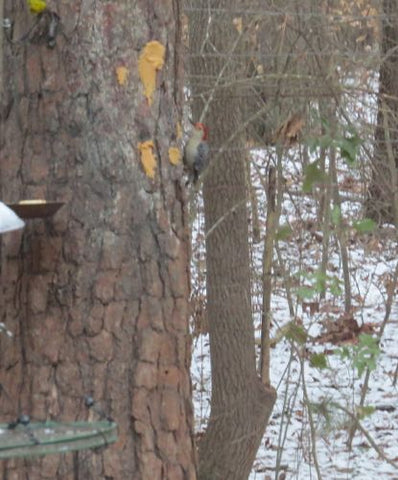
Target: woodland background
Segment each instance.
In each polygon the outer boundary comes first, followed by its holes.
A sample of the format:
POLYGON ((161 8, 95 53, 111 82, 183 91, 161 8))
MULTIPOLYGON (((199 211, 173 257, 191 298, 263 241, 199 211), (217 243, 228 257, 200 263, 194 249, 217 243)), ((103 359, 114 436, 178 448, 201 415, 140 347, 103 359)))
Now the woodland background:
POLYGON ((30 222, 24 231, 1 238, 2 321, 14 337, 0 337, 0 374, 5 394, 0 397, 2 415, 7 423, 23 412, 40 421, 50 417, 63 421, 87 417, 82 398, 89 392, 119 424, 119 442, 102 451, 2 462, 3 478, 143 479, 360 478, 382 472, 385 478, 397 478, 394 424, 398 365, 394 347, 397 285, 396 230, 398 216, 397 145, 397 85, 398 1, 194 1, 142 2, 48 1, 48 9, 61 17, 55 47, 49 49, 47 17, 33 17, 24 1, 3 1, 0 7, 13 26, 2 29, 1 163, 1 199, 9 203, 26 198, 45 198, 66 203, 52 220, 30 222), (186 187, 182 164, 169 152, 182 151, 190 118, 209 125, 212 162, 197 190, 186 187), (164 46, 163 64, 155 53, 150 62, 155 73, 154 94, 149 96, 140 69, 143 52, 152 40, 164 46))

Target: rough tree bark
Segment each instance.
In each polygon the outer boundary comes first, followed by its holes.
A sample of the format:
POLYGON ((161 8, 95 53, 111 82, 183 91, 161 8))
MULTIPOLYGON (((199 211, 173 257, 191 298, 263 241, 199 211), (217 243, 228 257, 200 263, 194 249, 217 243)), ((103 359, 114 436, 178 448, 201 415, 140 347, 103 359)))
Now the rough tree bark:
MULTIPOLYGON (((36 198, 66 202, 54 218, 29 220, 25 231, 1 237, 1 319, 14 334, 12 339, 0 334, 0 380, 12 401, 0 395, 1 418, 7 422, 23 411, 34 419, 83 420, 89 415, 83 404, 83 394, 91 394, 119 425, 119 441, 103 451, 48 456, 37 460, 11 460, 0 463, 1 479, 111 479, 116 480, 195 479, 195 471, 189 367, 190 357, 187 307, 189 246, 180 167, 169 163, 168 149, 176 143, 176 125, 181 119, 180 0, 156 2, 118 0, 110 2, 48 0, 48 5, 59 14, 63 27, 54 49, 29 42, 4 45, 4 93, 1 105, 1 199, 7 202, 36 198), (158 73, 153 105, 149 106, 138 74, 138 59, 146 43, 155 39, 166 47, 165 65, 158 73), (152 139, 157 160, 154 180, 146 176, 141 166, 138 143, 152 139)), ((5 16, 15 21, 14 38, 20 38, 33 22, 25 0, 5 1, 5 16)))
POLYGON ((380 68, 377 125, 375 135, 375 147, 372 165, 372 174, 366 206, 366 214, 378 222, 398 222, 398 131, 396 126, 398 121, 398 53, 396 49, 398 41, 398 2, 394 0, 385 0, 382 2, 383 8, 381 54, 382 60, 380 68))
POLYGON ((196 101, 194 105, 195 121, 200 114, 206 102, 210 97, 208 114, 204 120, 210 128, 210 141, 213 161, 204 180, 204 191, 206 239, 207 293, 207 313, 209 322, 212 381, 211 413, 207 430, 199 445, 199 471, 198 476, 200 480, 243 480, 247 479, 275 400, 275 391, 262 385, 256 370, 254 333, 252 320, 248 236, 247 197, 244 162, 245 158, 245 144, 244 131, 240 131, 243 121, 239 88, 235 82, 241 74, 242 66, 239 54, 239 34, 233 23, 233 16, 225 13, 240 4, 225 0, 211 1, 210 9, 207 0, 192 3, 193 9, 190 15, 190 53, 192 57, 190 68, 191 88, 196 101), (198 98, 203 98, 205 102, 201 103, 198 98), (227 143, 234 133, 234 139, 227 143))

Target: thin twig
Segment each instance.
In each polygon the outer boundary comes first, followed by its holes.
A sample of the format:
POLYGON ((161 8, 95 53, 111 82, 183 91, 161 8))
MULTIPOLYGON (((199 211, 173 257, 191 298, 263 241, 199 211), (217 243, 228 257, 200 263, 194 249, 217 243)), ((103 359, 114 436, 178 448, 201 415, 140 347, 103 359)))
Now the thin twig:
POLYGON ((276 205, 276 190, 277 186, 276 171, 275 167, 270 167, 268 179, 267 198, 267 207, 266 232, 264 241, 263 262, 263 297, 262 314, 261 337, 261 347, 260 370, 262 381, 266 386, 270 386, 270 336, 271 314, 271 303, 272 281, 271 277, 274 246, 278 221, 276 205))
MULTIPOLYGON (((351 291, 348 251, 346 241, 346 235, 341 219, 337 225, 336 231, 338 240, 340 247, 344 286, 344 301, 345 313, 350 313, 352 304, 351 303, 352 296, 351 291)), ((330 173, 332 177, 332 181, 336 186, 333 190, 333 200, 335 205, 341 210, 340 194, 338 188, 337 176, 335 160, 336 160, 336 148, 330 148, 330 173)))
POLYGON ((284 447, 287 438, 288 430, 290 423, 292 409, 295 404, 299 388, 298 381, 296 384, 294 390, 289 399, 288 394, 291 381, 291 368, 293 360, 294 360, 293 349, 290 350, 290 356, 286 370, 286 378, 285 389, 283 393, 283 404, 281 410, 280 427, 278 437, 278 445, 275 466, 275 480, 278 480, 281 468, 282 456, 285 452, 284 447), (285 417, 287 417, 287 422, 283 431, 285 417))
POLYGON ((391 465, 395 468, 398 468, 398 464, 393 461, 386 456, 381 449, 373 439, 369 433, 362 425, 358 419, 356 415, 355 415, 346 408, 339 404, 333 402, 331 405, 342 411, 348 415, 352 420, 355 424, 358 429, 362 432, 372 447, 378 454, 382 459, 391 465))
POLYGON ((310 401, 306 385, 305 377, 304 372, 304 365, 303 356, 297 348, 297 355, 300 359, 301 369, 301 377, 303 392, 304 400, 307 407, 307 410, 310 428, 311 444, 311 451, 315 468, 317 474, 318 480, 322 479, 321 469, 320 468, 317 455, 316 430, 312 413, 310 401))
MULTIPOLYGON (((213 100, 214 96, 226 70, 233 58, 233 54, 242 38, 245 33, 252 23, 251 21, 246 29, 242 30, 235 41, 228 55, 227 59, 223 65, 214 84, 201 113, 199 121, 203 122, 207 114, 209 108, 213 100)), ((204 53, 203 56, 207 56, 204 53)))
POLYGON ((213 224, 205 234, 205 240, 229 215, 234 213, 241 205, 246 203, 246 199, 244 199, 236 204, 231 208, 221 217, 213 224))

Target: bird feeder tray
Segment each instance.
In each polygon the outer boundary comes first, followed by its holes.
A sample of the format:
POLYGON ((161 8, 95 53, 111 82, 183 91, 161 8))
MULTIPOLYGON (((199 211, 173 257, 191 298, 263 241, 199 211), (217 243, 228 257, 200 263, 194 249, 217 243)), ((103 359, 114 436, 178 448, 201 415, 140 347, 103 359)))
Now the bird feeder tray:
POLYGON ((99 421, 97 422, 75 422, 61 423, 57 422, 31 423, 27 425, 18 425, 14 428, 10 428, 9 424, 0 424, 0 459, 6 459, 18 457, 25 457, 40 456, 49 454, 66 453, 72 451, 82 450, 106 446, 117 441, 117 424, 109 421, 99 421))
POLYGON ((59 202, 48 202, 44 200, 23 200, 18 203, 14 204, 8 204, 8 207, 12 209, 18 216, 24 219, 41 218, 53 216, 65 203, 59 202))

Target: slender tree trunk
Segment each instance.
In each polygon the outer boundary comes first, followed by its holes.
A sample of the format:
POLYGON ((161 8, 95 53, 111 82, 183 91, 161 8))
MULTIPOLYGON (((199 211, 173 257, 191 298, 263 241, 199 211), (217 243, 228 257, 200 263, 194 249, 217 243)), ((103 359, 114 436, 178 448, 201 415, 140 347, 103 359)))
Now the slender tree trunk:
POLYGON ((375 136, 375 151, 372 166, 372 174, 366 206, 366 214, 380 223, 396 221, 398 214, 397 196, 398 140, 398 131, 396 126, 398 121, 398 54, 397 50, 398 38, 398 0, 383 0, 383 11, 381 53, 382 60, 380 68, 377 124, 375 136))
MULTIPOLYGON (((49 7, 56 9, 63 26, 54 49, 35 43, 5 44, 5 85, 1 114, 1 177, 2 199, 7 202, 36 198, 65 202, 54 218, 29 220, 24 232, 2 236, 1 279, 2 298, 1 319, 14 334, 12 339, 0 334, 0 380, 11 401, 0 395, 1 419, 12 421, 21 411, 40 421, 49 418, 60 421, 85 420, 88 416, 82 395, 90 394, 119 425, 119 442, 102 451, 50 456, 34 460, 11 460, 0 463, 1 479, 118 480, 195 479, 195 472, 189 368, 190 354, 188 327, 188 236, 180 167, 169 163, 169 147, 174 146, 177 123, 181 121, 180 1, 147 2, 122 0, 110 2, 48 0, 49 7), (139 57, 148 41, 156 40, 166 47, 165 66, 157 72, 153 104, 149 106, 138 72, 139 57), (153 179, 146 175, 141 164, 139 142, 153 140, 156 170, 153 179)), ((15 21, 14 38, 20 38, 35 21, 24 1, 6 1, 6 16, 15 21)))
MULTIPOLYGON (((199 446, 199 480, 242 480, 247 479, 275 400, 275 391, 263 385, 256 371, 254 334, 251 310, 250 277, 248 238, 247 197, 244 162, 245 158, 244 132, 238 132, 242 125, 239 91, 234 82, 241 72, 241 66, 237 52, 239 48, 239 33, 233 24, 231 15, 226 20, 224 10, 235 7, 233 3, 222 0, 211 4, 212 10, 208 13, 208 2, 195 2, 203 11, 193 13, 190 22, 190 36, 191 54, 196 55, 203 51, 204 57, 193 57, 191 64, 192 91, 195 95, 202 93, 205 99, 210 99, 208 113, 204 121, 209 125, 212 160, 204 182, 205 222, 207 235, 206 246, 207 288, 207 313, 209 321, 212 380, 211 414, 207 431, 199 446), (200 78, 211 79, 217 84, 213 87, 195 81, 200 78), (210 54, 218 51, 220 56, 210 54), (227 143, 234 133, 234 139, 227 143)), ((194 104, 195 120, 205 106, 198 101, 194 104)))

